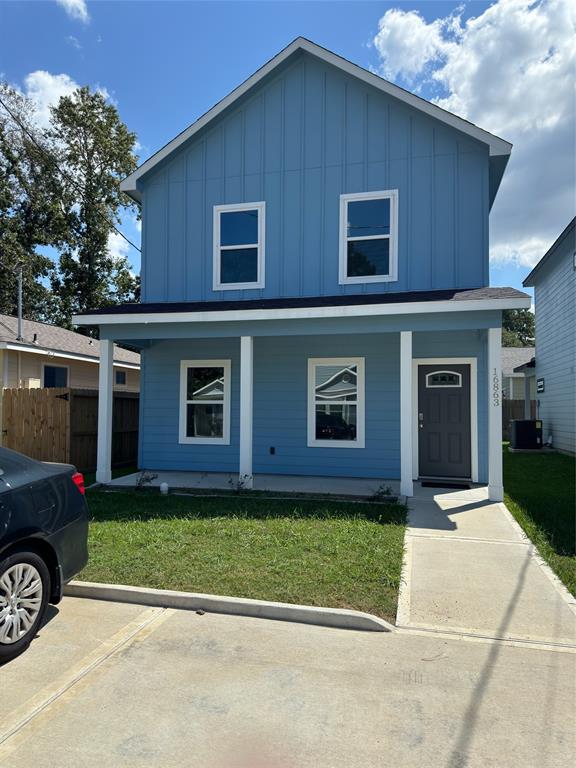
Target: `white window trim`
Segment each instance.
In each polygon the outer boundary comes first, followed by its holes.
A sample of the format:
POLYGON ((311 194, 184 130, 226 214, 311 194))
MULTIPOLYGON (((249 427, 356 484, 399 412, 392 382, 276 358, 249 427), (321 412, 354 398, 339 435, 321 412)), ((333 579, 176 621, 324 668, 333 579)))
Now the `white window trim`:
POLYGON ((308 447, 343 448, 365 448, 365 357, 344 357, 342 358, 308 358, 308 419, 307 442, 308 447), (356 402, 357 412, 357 429, 356 440, 352 441, 324 440, 317 440, 315 436, 316 430, 315 407, 316 403, 315 394, 315 368, 319 365, 355 365, 357 369, 357 398, 356 402))
POLYGON ((398 281, 398 266, 398 190, 384 190, 384 191, 344 194, 340 196, 340 227, 339 250, 339 284, 360 284, 398 281), (347 237, 347 207, 349 202, 376 199, 390 199, 390 235, 376 235, 353 238, 347 237), (349 240, 366 240, 369 239, 388 239, 390 244, 389 253, 389 275, 383 275, 348 277, 347 272, 347 244, 349 240))
MULTIPOLYGON (((211 360, 181 360, 180 377, 179 418, 179 444, 187 444, 226 445, 230 445, 230 401, 231 379, 231 359, 221 360, 209 359, 211 360), (224 396, 223 401, 217 403, 223 405, 223 436, 219 438, 201 437, 190 437, 186 435, 187 402, 189 402, 186 397, 187 383, 187 370, 191 367, 219 367, 224 369, 224 396)), ((201 401, 207 404, 217 404, 209 401, 201 401)))
POLYGON ((62 365, 56 364, 49 362, 51 363, 42 363, 41 380, 42 388, 46 388, 45 385, 45 368, 48 367, 61 368, 67 370, 67 383, 64 388, 70 388, 71 384, 70 367, 69 365, 62 365))
POLYGON ((261 289, 265 287, 265 201, 259 202, 215 205, 213 211, 213 290, 217 291, 226 290, 242 290, 261 289), (258 210, 258 243, 221 247, 220 242, 220 228, 221 214, 228 212, 248 211, 251 210, 258 210), (257 248, 257 281, 240 283, 221 283, 221 263, 220 254, 221 250, 235 250, 244 248, 257 248))
POLYGON ((458 372, 447 370, 440 370, 438 371, 431 372, 426 375, 426 388, 431 388, 435 389, 442 388, 462 388, 462 375, 458 372), (441 373, 446 373, 457 376, 458 384, 430 384, 429 381, 430 377, 434 376, 441 373))

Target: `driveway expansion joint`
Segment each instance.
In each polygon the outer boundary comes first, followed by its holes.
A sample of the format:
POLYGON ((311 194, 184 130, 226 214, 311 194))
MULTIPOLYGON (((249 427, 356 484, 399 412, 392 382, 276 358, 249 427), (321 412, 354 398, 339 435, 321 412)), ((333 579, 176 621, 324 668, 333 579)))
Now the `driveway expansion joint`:
POLYGON ((7 750, 11 751, 10 740, 16 736, 39 716, 46 712, 61 698, 114 655, 133 641, 146 630, 150 630, 162 619, 167 617, 171 612, 163 608, 146 609, 133 621, 129 623, 102 645, 79 662, 64 678, 57 682, 52 691, 41 691, 32 701, 32 705, 25 705, 8 718, 8 723, 3 724, 5 729, 0 734, 0 758, 4 757, 7 750), (27 713, 22 711, 28 709, 27 713))

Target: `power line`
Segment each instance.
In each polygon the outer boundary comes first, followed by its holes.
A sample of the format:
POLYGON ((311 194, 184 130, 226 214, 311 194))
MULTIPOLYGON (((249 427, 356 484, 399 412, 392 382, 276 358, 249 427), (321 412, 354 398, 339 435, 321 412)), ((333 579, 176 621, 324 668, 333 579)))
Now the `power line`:
MULTIPOLYGON (((69 181, 84 195, 85 190, 82 187, 73 177, 68 174, 60 167, 55 158, 51 156, 49 152, 37 141, 35 137, 19 119, 7 105, 4 100, 0 97, 0 103, 20 128, 53 165, 59 173, 69 181)), ((97 210, 97 214, 110 226, 131 246, 136 250, 141 253, 141 249, 134 243, 106 217, 97 210)))

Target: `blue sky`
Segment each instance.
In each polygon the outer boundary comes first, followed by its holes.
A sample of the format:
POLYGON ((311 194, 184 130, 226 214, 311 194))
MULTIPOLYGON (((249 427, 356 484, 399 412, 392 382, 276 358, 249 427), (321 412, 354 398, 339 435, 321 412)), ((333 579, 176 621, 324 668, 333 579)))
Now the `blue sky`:
MULTIPOLYGON (((413 2, 243 2, 148 2, 140 0, 117 2, 74 0, 36 2, 2 2, 0 9, 0 72, 5 79, 27 92, 36 87, 40 99, 50 98, 51 77, 105 89, 117 105, 123 120, 137 133, 143 159, 163 145, 298 35, 303 35, 365 67, 374 69, 429 98, 448 98, 475 116, 473 98, 459 92, 450 74, 436 78, 429 76, 449 62, 461 67, 455 56, 477 63, 479 45, 476 18, 494 26, 494 12, 504 36, 511 12, 504 6, 523 0, 500 0, 491 12, 489 3, 413 2), (459 31, 453 31, 449 19, 459 14, 459 31), (43 79, 36 76, 36 85, 26 79, 33 73, 49 73, 43 79), (414 50, 428 52, 414 61, 414 50), (385 23, 378 39, 381 18, 385 23)), ((535 256, 567 223, 564 200, 555 219, 527 232, 533 247, 528 257, 511 251, 514 234, 500 223, 498 233, 502 246, 492 268, 492 283, 519 286, 535 256)), ((497 133, 508 118, 491 111, 496 126, 481 124, 497 133)), ((133 223, 126 223, 126 232, 133 238, 140 237, 133 223)), ((516 232, 522 232, 522 211, 516 213, 516 232)), ((137 269, 139 255, 131 250, 129 257, 137 269)), ((542 7, 565 0, 537 0, 542 7)), ((516 142, 518 137, 500 133, 516 142)), ((533 27, 534 19, 525 18, 533 27)))

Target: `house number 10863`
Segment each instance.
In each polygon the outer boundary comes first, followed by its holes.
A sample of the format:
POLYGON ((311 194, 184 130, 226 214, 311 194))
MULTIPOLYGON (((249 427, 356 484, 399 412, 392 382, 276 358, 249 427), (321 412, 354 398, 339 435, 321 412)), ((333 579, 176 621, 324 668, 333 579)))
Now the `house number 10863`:
POLYGON ((493 406, 498 407, 500 404, 500 386, 499 375, 496 367, 493 372, 492 389, 493 406))

